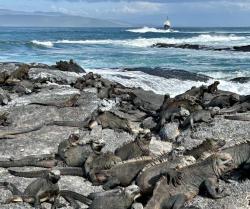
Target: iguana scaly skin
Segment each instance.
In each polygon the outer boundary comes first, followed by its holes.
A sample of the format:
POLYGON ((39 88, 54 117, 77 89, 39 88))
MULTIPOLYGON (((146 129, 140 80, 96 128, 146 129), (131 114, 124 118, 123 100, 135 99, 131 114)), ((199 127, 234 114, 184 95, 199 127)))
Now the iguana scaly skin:
MULTIPOLYGON (((50 171, 50 169, 46 169, 33 171, 19 171, 13 168, 9 168, 8 171, 11 174, 15 176, 29 178, 34 178, 45 177, 50 171)), ((61 176, 66 176, 70 175, 84 177, 85 179, 86 175, 84 169, 79 167, 56 167, 56 169, 60 171, 61 176)))
POLYGON ((143 168, 146 165, 151 162, 152 162, 153 158, 148 156, 146 157, 142 157, 133 159, 119 163, 112 167, 111 169, 107 170, 103 170, 96 173, 96 178, 99 182, 100 184, 105 182, 104 186, 104 190, 108 189, 113 188, 120 185, 122 186, 126 186, 130 185, 133 180, 135 179, 138 174, 143 168))
POLYGON ((183 122, 182 127, 184 129, 190 126, 191 126, 192 129, 194 127, 194 123, 199 122, 207 122, 207 123, 212 121, 212 117, 213 118, 215 114, 219 113, 219 109, 218 111, 215 107, 213 110, 201 110, 191 113, 189 117, 187 117, 187 119, 183 122))
POLYGON ((104 142, 100 140, 89 140, 91 141, 84 143, 86 144, 80 144, 79 137, 78 138, 72 137, 74 135, 70 135, 70 137, 66 140, 62 141, 59 145, 58 150, 58 154, 63 161, 69 166, 76 167, 82 167, 90 154, 95 153, 100 153, 101 149, 105 146, 104 142))
POLYGON ((63 195, 63 197, 69 197, 73 199, 81 202, 89 206, 89 209, 129 209, 133 203, 135 198, 140 194, 140 191, 137 185, 132 185, 125 188, 120 189, 116 189, 108 191, 95 193, 90 194, 89 197, 87 197, 78 193, 70 191, 65 191, 61 192, 63 195))
MULTIPOLYGON (((159 157, 151 163, 145 166, 140 173, 136 179, 136 183, 140 188, 142 193, 152 193, 153 190, 155 185, 160 178, 162 174, 168 170, 175 168, 182 162, 183 156, 172 156, 172 152, 171 154, 163 155, 159 157)), ((211 139, 207 139, 201 144, 193 149, 184 151, 183 155, 191 155, 197 159, 198 159, 206 152, 214 152, 218 150, 220 148, 225 145, 225 141, 211 139)))
POLYGON ((139 133, 135 140, 130 142, 126 143, 120 147, 115 150, 115 154, 123 160, 127 160, 143 156, 149 156, 150 154, 149 145, 151 141, 152 135, 151 133, 143 134, 144 133, 139 133))
MULTIPOLYGON (((53 170, 46 175, 46 177, 37 179, 30 184, 28 186, 23 193, 18 190, 14 184, 7 182, 0 182, 0 186, 2 186, 11 191, 14 196, 10 199, 6 202, 8 203, 15 202, 25 202, 33 204, 35 208, 41 208, 41 202, 43 202, 48 201, 53 198, 55 204, 55 201, 59 193, 59 189, 58 182, 60 178, 60 172, 57 170, 53 170)), ((55 208, 56 206, 55 205, 51 208, 55 208)))
POLYGON ((198 194, 201 185, 204 184, 206 185, 209 195, 215 198, 221 198, 227 195, 226 193, 217 191, 218 186, 214 184, 214 179, 218 179, 222 173, 227 171, 233 168, 232 163, 232 158, 230 154, 224 153, 219 153, 209 157, 205 160, 195 164, 179 169, 182 175, 181 178, 181 184, 177 186, 172 185, 174 184, 169 184, 168 179, 164 177, 158 182, 154 190, 152 198, 150 199, 145 208, 146 209, 169 209, 173 208, 178 209, 182 207, 186 201, 190 200, 198 194))
POLYGON ((71 134, 68 139, 62 141, 59 145, 57 154, 42 155, 38 155, 28 156, 18 160, 0 161, 0 167, 16 167, 29 166, 46 167, 50 168, 56 166, 62 166, 66 165, 72 167, 83 167, 86 160, 90 154, 95 153, 100 153, 101 149, 106 145, 102 140, 91 140, 85 143, 81 143, 78 135, 71 134))
POLYGON ((109 128, 115 130, 122 130, 126 131, 130 133, 132 133, 132 131, 129 123, 128 120, 121 118, 114 114, 106 111, 98 115, 95 119, 95 120, 98 124, 102 126, 102 128, 109 128))
POLYGON ((34 104, 35 105, 50 106, 54 106, 59 108, 70 107, 75 107, 77 106, 77 102, 80 96, 79 94, 75 94, 65 101, 61 102, 45 102, 47 103, 43 102, 45 103, 41 102, 33 102, 28 104, 30 105, 34 104))
POLYGON ((55 160, 55 155, 53 154, 44 154, 44 155, 37 156, 39 155, 29 156, 25 157, 21 159, 11 159, 3 161, 0 161, 0 167, 6 168, 11 167, 16 167, 31 166, 42 167, 46 167, 50 168, 53 167, 57 165, 57 160, 55 160))
POLYGON ((97 182, 98 182, 96 178, 96 173, 102 170, 106 170, 110 169, 117 164, 122 162, 121 158, 115 155, 111 152, 106 152, 108 153, 92 154, 87 158, 87 159, 84 165, 84 168, 86 175, 93 184, 94 184, 97 182))
POLYGON ((225 119, 233 120, 246 121, 250 121, 250 115, 227 115, 229 116, 224 116, 225 119))
POLYGON ((39 130, 45 125, 46 125, 46 123, 42 123, 42 124, 37 125, 33 127, 25 128, 21 129, 13 130, 0 131, 0 139, 9 138, 13 138, 15 135, 27 133, 39 130))

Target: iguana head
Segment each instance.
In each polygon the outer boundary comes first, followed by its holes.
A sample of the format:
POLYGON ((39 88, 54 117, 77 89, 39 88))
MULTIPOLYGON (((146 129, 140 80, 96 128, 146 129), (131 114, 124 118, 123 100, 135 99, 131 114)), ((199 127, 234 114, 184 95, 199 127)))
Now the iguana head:
POLYGON ((189 110, 186 109, 182 107, 180 107, 180 114, 182 117, 186 117, 190 115, 190 114, 189 110))
POLYGON ((70 144, 70 145, 75 146, 77 146, 79 144, 80 140, 79 141, 80 137, 78 134, 71 134, 68 139, 68 140, 70 144))
POLYGON ((150 142, 152 138, 152 133, 150 132, 146 133, 146 134, 142 132, 138 134, 135 140, 138 142, 145 144, 150 144, 150 142))
POLYGON ((60 179, 60 174, 61 176, 60 170, 53 169, 48 173, 48 177, 49 181, 50 181, 54 184, 56 184, 60 179))
POLYGON ((90 140, 90 145, 91 143, 92 150, 98 153, 100 152, 105 145, 105 142, 101 139, 94 139, 90 140))
POLYGON ((222 147, 226 144, 226 141, 225 140, 221 140, 213 138, 207 138, 205 142, 206 147, 210 147, 211 150, 217 150, 222 147))
POLYGON ((130 199, 134 200, 138 197, 140 196, 140 188, 136 185, 131 185, 127 187, 126 187, 124 191, 126 196, 130 199))
POLYGON ((213 167, 215 174, 219 177, 224 173, 234 168, 235 167, 234 165, 232 156, 228 153, 226 153, 220 152, 222 153, 218 153, 213 156, 214 157, 213 162, 213 167))

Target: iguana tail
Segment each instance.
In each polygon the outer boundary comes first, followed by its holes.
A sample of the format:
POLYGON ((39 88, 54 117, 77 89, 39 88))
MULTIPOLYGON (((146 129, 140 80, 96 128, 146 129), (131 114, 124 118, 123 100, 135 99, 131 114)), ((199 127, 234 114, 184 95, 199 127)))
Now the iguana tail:
POLYGON ((9 182, 0 182, 0 187, 2 187, 10 191, 13 195, 18 195, 16 196, 22 195, 22 192, 13 184, 9 182))
POLYGON ((87 197, 83 195, 72 191, 66 190, 61 190, 60 193, 60 195, 66 199, 68 198, 66 197, 68 197, 81 202, 85 204, 86 205, 90 206, 92 204, 92 200, 87 197))
MULTIPOLYGON (((9 173, 15 176, 23 177, 28 178, 34 178, 43 177, 47 175, 50 171, 49 169, 40 170, 34 171, 17 171, 14 169, 8 169, 9 173)), ((78 167, 69 167, 61 168, 57 167, 56 169, 60 171, 61 175, 67 175, 78 176, 85 177, 85 173, 82 168, 78 167)))
POLYGON ((246 121, 250 121, 250 116, 248 115, 227 115, 229 116, 224 116, 225 119, 233 120, 246 121))
POLYGON ((10 160, 0 161, 0 167, 6 168, 11 167, 18 167, 29 166, 44 167, 49 168, 53 167, 57 165, 57 162, 54 158, 54 154, 44 154, 46 155, 35 156, 37 155, 31 156, 29 156, 21 159, 15 160, 10 160))
POLYGON ((84 128, 88 128, 88 123, 89 125, 88 121, 52 121, 47 124, 48 125, 52 125, 61 126, 76 127, 84 128))
POLYGON ((40 124, 30 128, 26 128, 17 130, 13 130, 1 131, 0 134, 0 139, 7 138, 10 136, 21 134, 27 133, 39 130, 44 126, 44 123, 40 124))

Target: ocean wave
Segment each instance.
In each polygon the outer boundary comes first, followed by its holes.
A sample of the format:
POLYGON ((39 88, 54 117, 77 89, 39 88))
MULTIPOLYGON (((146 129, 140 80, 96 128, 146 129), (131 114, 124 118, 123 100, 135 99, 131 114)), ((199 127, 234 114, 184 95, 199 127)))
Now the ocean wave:
MULTIPOLYGON (((140 87, 146 90, 151 90, 156 93, 164 95, 164 94, 169 93, 172 97, 182 93, 190 89, 194 86, 209 85, 215 81, 214 79, 210 79, 206 82, 186 80, 185 81, 177 79, 172 78, 168 79, 162 77, 150 75, 142 72, 136 71, 123 71, 122 69, 118 70, 110 69, 84 69, 88 72, 92 72, 100 74, 105 78, 114 81, 118 82, 128 87, 140 87)), ((250 93, 249 82, 241 84, 223 80, 219 79, 220 83, 219 88, 226 91, 231 91, 243 95, 249 95, 250 93)))
POLYGON ((176 32, 180 32, 177 30, 169 29, 167 30, 154 28, 148 27, 144 27, 142 28, 134 29, 130 29, 126 30, 127 32, 138 33, 167 33, 176 32))
POLYGON ((44 41, 32 40, 31 43, 35 45, 46 47, 49 47, 50 48, 54 46, 52 41, 44 41))
POLYGON ((200 43, 204 45, 218 44, 222 44, 229 45, 235 42, 243 41, 245 40, 250 41, 250 37, 241 36, 237 36, 233 34, 227 35, 215 35, 203 34, 201 35, 189 38, 179 38, 181 39, 173 38, 138 38, 134 39, 114 40, 110 39, 90 40, 68 40, 46 41, 41 41, 35 40, 31 41, 32 43, 33 44, 42 46, 47 47, 53 47, 55 43, 56 44, 69 44, 90 45, 118 45, 130 47, 149 47, 157 43, 177 44, 194 43, 200 43))

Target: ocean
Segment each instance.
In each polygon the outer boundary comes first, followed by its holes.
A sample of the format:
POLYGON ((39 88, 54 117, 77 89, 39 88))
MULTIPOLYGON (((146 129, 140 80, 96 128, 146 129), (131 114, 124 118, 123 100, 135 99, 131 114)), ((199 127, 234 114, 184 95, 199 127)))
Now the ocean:
POLYGON ((38 62, 50 64, 54 64, 56 61, 73 59, 83 67, 87 71, 92 71, 97 72, 108 78, 122 83, 128 86, 139 86, 156 92, 162 94, 169 93, 174 96, 194 86, 205 84, 209 84, 215 80, 220 80, 220 87, 225 90, 229 90, 242 94, 250 94, 250 82, 244 83, 234 83, 229 80, 238 77, 250 77, 250 52, 201 50, 174 48, 156 48, 151 46, 156 43, 179 44, 196 44, 212 48, 220 48, 250 45, 250 28, 175 28, 171 31, 167 31, 157 28, 144 27, 140 28, 14 28, 2 27, 0 30, 0 62, 38 62), (202 81, 173 78, 164 78, 143 73, 139 69, 148 68, 153 71, 155 68, 171 72, 171 70, 184 70, 190 72, 206 75, 212 77, 207 82, 202 81), (124 71, 123 68, 136 68, 136 71, 124 71))

